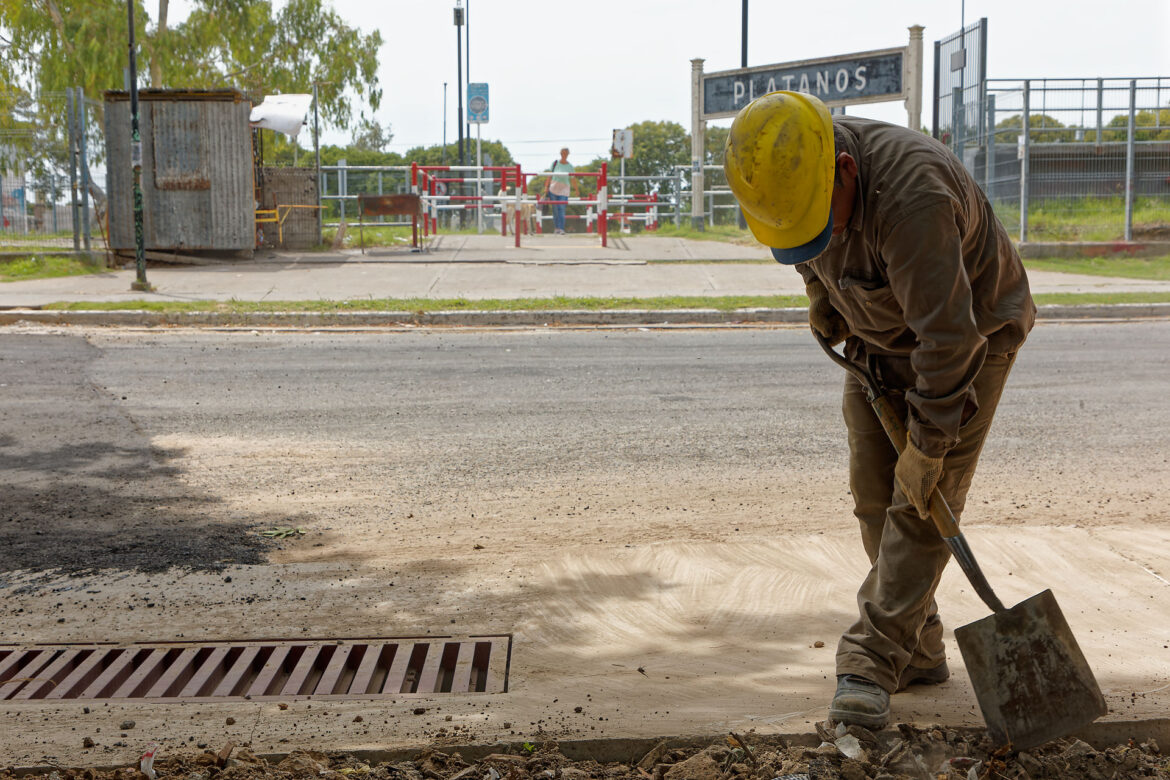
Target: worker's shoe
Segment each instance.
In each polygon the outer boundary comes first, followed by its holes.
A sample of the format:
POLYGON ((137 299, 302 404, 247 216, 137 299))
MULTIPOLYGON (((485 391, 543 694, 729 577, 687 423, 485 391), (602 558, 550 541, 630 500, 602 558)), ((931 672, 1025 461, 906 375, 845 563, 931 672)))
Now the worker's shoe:
POLYGON ((948 680, 950 676, 950 672, 945 660, 939 665, 932 668, 924 668, 913 666, 907 666, 900 675, 897 690, 901 691, 912 685, 934 685, 942 683, 948 680))
POLYGON ((828 712, 830 719, 838 723, 853 724, 869 729, 879 729, 885 726, 889 718, 889 693, 875 683, 856 675, 838 675, 838 685, 828 712))

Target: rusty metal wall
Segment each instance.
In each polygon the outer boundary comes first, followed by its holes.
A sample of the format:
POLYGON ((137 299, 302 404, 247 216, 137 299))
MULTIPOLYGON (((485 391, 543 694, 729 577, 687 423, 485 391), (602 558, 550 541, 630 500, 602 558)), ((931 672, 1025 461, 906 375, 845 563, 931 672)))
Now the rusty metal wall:
MULTIPOLYGON (((262 171, 261 194, 261 208, 273 208, 293 206, 317 206, 316 173, 314 168, 284 168, 264 167, 262 171)), ((301 249, 315 247, 321 244, 317 211, 313 208, 294 208, 289 211, 279 232, 276 225, 269 223, 258 224, 257 229, 261 231, 260 242, 263 246, 301 249)))
MULTIPOLYGON (((237 92, 181 92, 145 90, 140 93, 139 122, 143 162, 142 180, 145 247, 150 250, 251 250, 255 245, 252 151, 249 123, 250 103, 237 92)), ((106 92, 105 119, 109 205, 110 245, 117 250, 134 248, 132 172, 130 166, 130 114, 127 93, 106 92)))

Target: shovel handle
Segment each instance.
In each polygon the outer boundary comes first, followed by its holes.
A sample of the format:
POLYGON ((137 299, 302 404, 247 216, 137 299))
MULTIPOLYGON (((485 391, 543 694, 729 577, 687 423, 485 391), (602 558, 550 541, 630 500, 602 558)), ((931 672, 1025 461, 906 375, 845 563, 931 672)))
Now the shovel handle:
MULTIPOLYGON (((908 432, 888 398, 883 395, 872 400, 871 405, 899 456, 907 444, 908 432)), ((930 497, 929 508, 931 517, 941 536, 945 539, 957 536, 961 533, 958 524, 939 488, 936 485, 930 497)))
MULTIPOLYGON (((979 596, 993 612, 1001 612, 1006 609, 987 581, 938 486, 931 493, 929 506, 931 517, 940 535, 979 596)), ((831 347, 827 341, 813 328, 813 334, 821 347, 832 360, 857 378, 865 389, 868 400, 898 454, 904 450, 908 439, 908 431, 888 398, 867 370, 854 364, 831 347)))

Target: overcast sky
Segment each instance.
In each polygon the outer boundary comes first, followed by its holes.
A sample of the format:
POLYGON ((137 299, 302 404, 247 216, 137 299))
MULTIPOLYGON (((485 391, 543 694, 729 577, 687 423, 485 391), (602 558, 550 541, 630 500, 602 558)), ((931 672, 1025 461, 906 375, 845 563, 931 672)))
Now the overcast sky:
MULTIPOLYGON (((542 170, 565 144, 572 149, 570 161, 582 163, 608 153, 613 129, 645 120, 672 120, 690 130, 690 59, 704 57, 706 73, 741 67, 742 0, 591 0, 579 3, 551 0, 463 0, 469 16, 471 81, 490 84, 490 121, 482 127, 483 138, 503 141, 526 170, 542 170)), ((748 65, 752 67, 907 45, 909 25, 924 25, 924 94, 922 123, 929 126, 934 42, 983 16, 988 18, 988 76, 995 78, 1170 76, 1170 0, 886 0, 832 0, 817 2, 749 1, 748 65)), ((447 85, 447 142, 457 138, 455 0, 331 0, 345 21, 364 30, 379 29, 385 42, 380 52, 383 99, 374 117, 393 131, 393 151, 440 143, 444 133, 444 81, 447 85)), ((900 101, 852 107, 847 113, 906 124, 906 110, 900 101)), ((190 0, 171 0, 171 19, 185 19, 190 0)), ((331 131, 322 141, 344 143, 348 136, 331 131)))

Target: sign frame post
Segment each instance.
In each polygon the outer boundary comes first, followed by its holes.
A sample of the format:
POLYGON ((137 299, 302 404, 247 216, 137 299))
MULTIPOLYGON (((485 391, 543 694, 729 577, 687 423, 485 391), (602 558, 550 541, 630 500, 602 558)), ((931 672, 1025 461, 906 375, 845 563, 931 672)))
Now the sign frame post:
POLYGON ((706 123, 702 105, 703 77, 703 58, 691 59, 692 69, 691 77, 692 93, 692 137, 691 160, 691 226, 698 231, 705 231, 703 194, 705 187, 703 169, 705 149, 705 135, 706 123))
POLYGON ((489 121, 490 104, 489 99, 489 86, 486 82, 469 83, 468 87, 467 118, 468 123, 475 124, 477 129, 476 146, 476 188, 477 234, 483 234, 484 226, 482 177, 483 171, 482 156, 481 125, 489 121))

